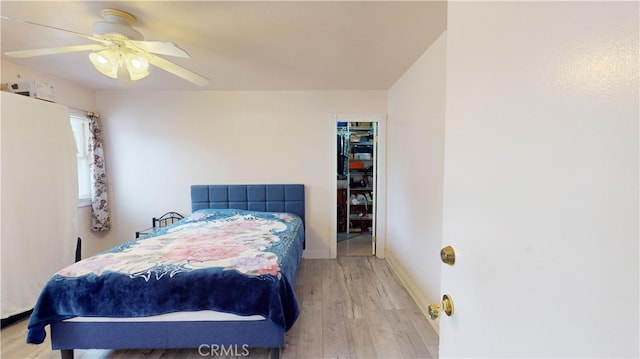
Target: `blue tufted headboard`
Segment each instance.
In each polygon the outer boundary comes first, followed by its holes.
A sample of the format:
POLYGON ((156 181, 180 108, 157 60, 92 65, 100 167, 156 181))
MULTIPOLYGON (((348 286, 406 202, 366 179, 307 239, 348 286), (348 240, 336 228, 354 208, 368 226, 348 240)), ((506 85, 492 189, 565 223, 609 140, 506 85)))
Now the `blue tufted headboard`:
POLYGON ((191 197, 192 211, 209 208, 225 208, 242 209, 256 211, 283 212, 288 212, 296 214, 305 222, 305 193, 303 184, 259 184, 255 185, 191 185, 191 197))

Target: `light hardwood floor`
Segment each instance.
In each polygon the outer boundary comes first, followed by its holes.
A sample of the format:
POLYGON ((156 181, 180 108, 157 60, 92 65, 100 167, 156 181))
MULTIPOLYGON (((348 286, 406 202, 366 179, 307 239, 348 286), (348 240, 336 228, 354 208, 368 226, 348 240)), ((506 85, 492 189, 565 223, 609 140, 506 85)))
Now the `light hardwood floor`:
MULTIPOLYGON (((438 358, 438 337, 418 308, 390 271, 385 261, 374 257, 340 257, 335 260, 316 260, 304 259, 301 266, 296 287, 301 313, 296 323, 286 336, 286 345, 282 352, 282 358, 438 358)), ((60 358, 60 351, 51 351, 49 340, 40 345, 25 345, 26 320, 1 330, 1 359, 41 358, 60 358)), ((204 358, 195 350, 75 350, 75 359, 134 359, 204 358)), ((251 349, 247 358, 268 358, 268 349, 251 349)))
POLYGON ((372 239, 371 234, 360 234, 358 235, 350 235, 348 239, 338 241, 337 246, 337 256, 369 256, 373 255, 372 246, 372 239))

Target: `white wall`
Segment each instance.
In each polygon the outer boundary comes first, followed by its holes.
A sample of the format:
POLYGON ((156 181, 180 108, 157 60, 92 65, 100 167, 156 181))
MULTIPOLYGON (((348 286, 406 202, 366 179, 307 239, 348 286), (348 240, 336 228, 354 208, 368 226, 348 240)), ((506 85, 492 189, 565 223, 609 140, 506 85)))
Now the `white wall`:
MULTIPOLYGON (((386 258, 424 312, 429 304, 439 302, 441 264, 439 254, 442 241, 442 195, 443 189, 446 49, 447 36, 445 32, 434 43, 392 87, 387 94, 389 98, 387 168, 387 239, 386 258)), ((438 322, 430 322, 437 328, 438 322)))
POLYGON ((306 257, 330 257, 330 216, 334 195, 330 193, 334 126, 331 115, 338 113, 387 113, 386 91, 252 92, 141 92, 113 91, 99 92, 2 60, 2 83, 34 79, 54 85, 57 102, 75 109, 101 112, 105 135, 106 164, 109 177, 109 198, 111 202, 112 229, 107 232, 90 232, 90 207, 78 207, 78 232, 83 241, 83 258, 133 238, 136 231, 150 225, 152 217, 174 210, 189 213, 189 185, 197 183, 271 183, 298 182, 307 185, 308 237, 306 257))
POLYGON ((306 257, 330 257, 330 228, 332 208, 335 204, 335 193, 331 193, 333 160, 332 154, 335 147, 333 113, 387 113, 386 91, 321 92, 278 92, 272 91, 244 92, 150 92, 98 91, 97 106, 103 118, 106 157, 112 213, 112 229, 102 243, 107 248, 133 238, 135 231, 149 225, 152 217, 168 211, 177 211, 183 214, 190 213, 189 186, 193 184, 258 183, 302 183, 306 185, 307 203, 307 242, 306 257))
MULTIPOLYGON (((93 90, 59 78, 2 60, 0 66, 1 73, 0 78, 0 83, 35 80, 53 85, 55 93, 55 102, 68 106, 69 108, 86 111, 96 111, 95 98, 95 92, 93 90)), ((83 242, 82 256, 85 257, 89 255, 94 254, 100 249, 104 248, 103 242, 104 233, 96 233, 90 231, 91 210, 89 206, 79 207, 77 213, 78 236, 82 238, 83 242)))

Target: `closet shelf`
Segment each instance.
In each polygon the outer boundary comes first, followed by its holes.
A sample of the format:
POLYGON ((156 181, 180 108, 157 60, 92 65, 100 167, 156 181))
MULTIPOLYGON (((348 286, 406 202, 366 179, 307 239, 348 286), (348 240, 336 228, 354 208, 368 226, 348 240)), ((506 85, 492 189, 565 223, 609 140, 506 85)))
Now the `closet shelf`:
POLYGON ((368 214, 369 215, 362 216, 354 215, 352 214, 349 219, 352 220, 360 220, 364 221, 373 219, 372 218, 372 215, 368 214))

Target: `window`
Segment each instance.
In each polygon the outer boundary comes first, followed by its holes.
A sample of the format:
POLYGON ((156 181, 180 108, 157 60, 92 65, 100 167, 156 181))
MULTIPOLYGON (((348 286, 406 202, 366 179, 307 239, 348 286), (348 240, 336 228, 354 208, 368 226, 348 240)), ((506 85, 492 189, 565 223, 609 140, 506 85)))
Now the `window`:
POLYGON ((77 155, 78 187, 79 194, 78 192, 79 205, 89 205, 91 198, 91 190, 89 166, 89 136, 90 132, 89 127, 89 119, 84 116, 71 114, 70 121, 76 143, 77 155))

